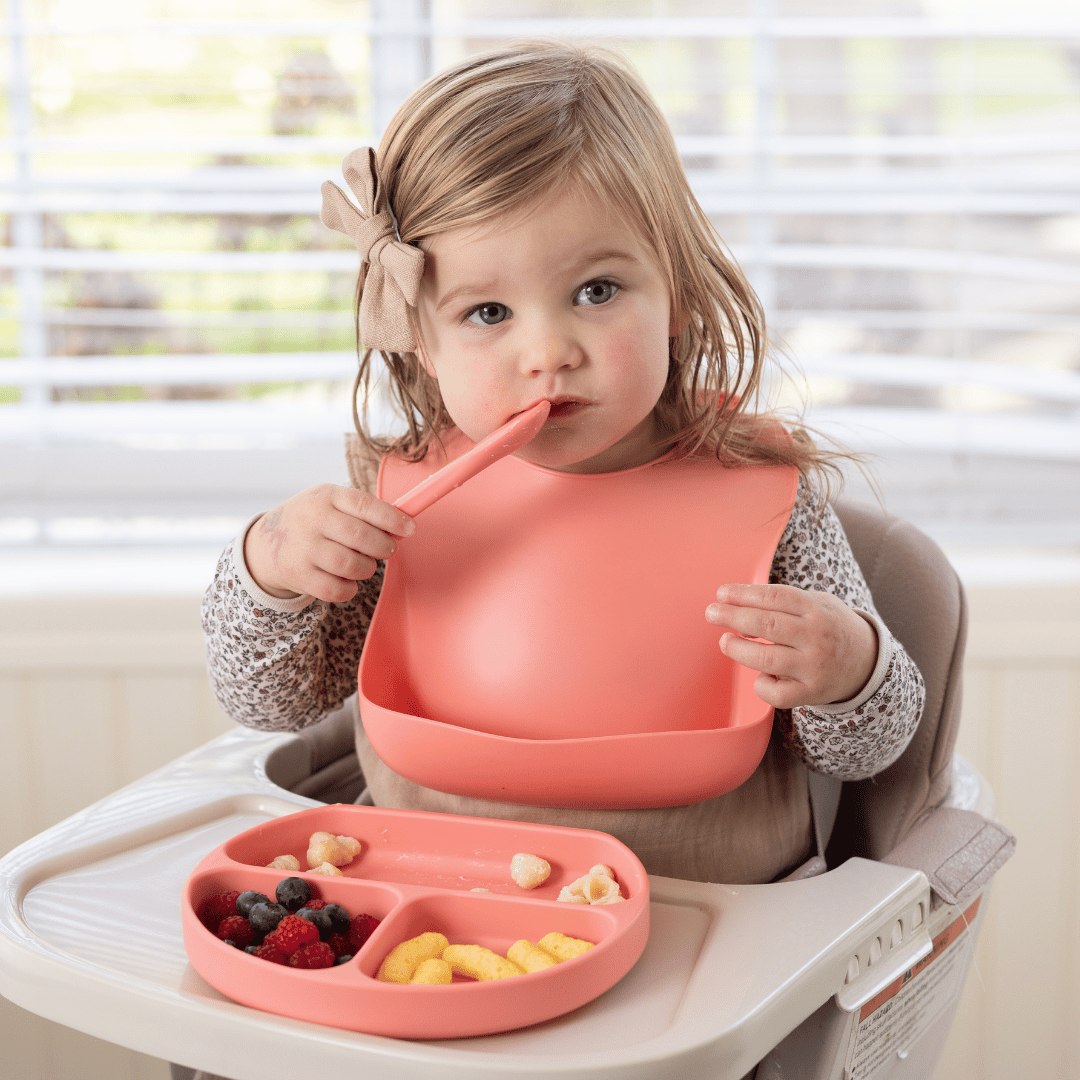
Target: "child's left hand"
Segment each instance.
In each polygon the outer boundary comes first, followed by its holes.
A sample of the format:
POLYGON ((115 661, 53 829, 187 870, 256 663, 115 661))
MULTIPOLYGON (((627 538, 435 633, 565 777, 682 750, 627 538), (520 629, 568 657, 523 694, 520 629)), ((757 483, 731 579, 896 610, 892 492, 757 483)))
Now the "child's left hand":
POLYGON ((877 635, 872 625, 832 594, 782 585, 728 585, 717 590, 717 602, 706 607, 706 621, 731 630, 720 638, 720 649, 731 659, 761 673, 753 685, 759 698, 779 709, 847 701, 855 697, 867 683, 877 662, 877 635), (763 637, 764 642, 750 640, 763 637))

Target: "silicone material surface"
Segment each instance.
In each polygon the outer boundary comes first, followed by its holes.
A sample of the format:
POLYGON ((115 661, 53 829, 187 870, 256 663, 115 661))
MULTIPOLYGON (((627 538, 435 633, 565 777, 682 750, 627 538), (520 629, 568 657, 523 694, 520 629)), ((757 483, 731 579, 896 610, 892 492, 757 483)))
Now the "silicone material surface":
MULTIPOLYGON (((400 775, 440 791, 526 805, 628 808, 686 804, 721 795, 742 783, 759 764, 771 732, 772 709, 753 693, 754 673, 728 660, 718 648, 719 631, 705 621, 704 611, 722 582, 764 582, 794 499, 797 476, 793 468, 726 469, 714 460, 664 461, 610 474, 563 474, 508 456, 430 509, 418 534, 403 540, 390 561, 359 667, 360 710, 367 735, 380 758, 400 775)), ((440 463, 434 450, 419 464, 386 458, 380 475, 380 496, 390 500, 440 463)), ((449 458, 468 453, 469 440, 454 432, 444 440, 449 458)))
POLYGON ((395 501, 394 505, 410 516, 415 516, 495 462, 523 447, 539 433, 549 414, 550 402, 544 400, 512 418, 468 451, 422 481, 415 487, 395 501))
POLYGON ((215 989, 240 1003, 280 1015, 373 1034, 420 1039, 453 1038, 513 1030, 570 1012, 606 991, 631 969, 643 950, 649 933, 649 884, 643 866, 628 848, 604 833, 518 823, 343 805, 310 809, 258 825, 225 842, 200 862, 184 887, 183 940, 192 965, 215 989), (298 875, 312 883, 314 894, 354 915, 366 913, 382 921, 351 962, 325 969, 301 970, 271 963, 225 944, 201 924, 196 914, 205 898, 218 892, 253 889, 273 898, 279 880, 298 875), (452 944, 480 944, 503 955, 522 937, 535 942, 552 930, 596 943, 593 950, 544 971, 486 983, 457 977, 451 986, 398 985, 375 980, 380 964, 394 946, 427 931, 441 931, 452 944), (294 854, 304 868, 309 836, 318 830, 360 839, 363 849, 339 877, 269 869, 265 864, 282 854, 294 854), (602 862, 615 872, 625 901, 604 906, 557 902, 560 889, 602 862), (534 891, 521 890, 510 878, 510 860, 518 851, 539 855, 552 865, 551 877, 534 891))

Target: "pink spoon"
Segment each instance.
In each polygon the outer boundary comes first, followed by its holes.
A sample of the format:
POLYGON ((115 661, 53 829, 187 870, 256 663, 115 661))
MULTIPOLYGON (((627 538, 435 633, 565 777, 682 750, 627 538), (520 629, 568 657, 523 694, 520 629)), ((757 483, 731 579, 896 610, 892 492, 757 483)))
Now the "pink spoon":
POLYGON ((394 505, 410 516, 415 516, 495 462, 521 448, 536 436, 547 419, 550 409, 550 402, 544 400, 512 418, 461 456, 443 467, 396 500, 394 505))

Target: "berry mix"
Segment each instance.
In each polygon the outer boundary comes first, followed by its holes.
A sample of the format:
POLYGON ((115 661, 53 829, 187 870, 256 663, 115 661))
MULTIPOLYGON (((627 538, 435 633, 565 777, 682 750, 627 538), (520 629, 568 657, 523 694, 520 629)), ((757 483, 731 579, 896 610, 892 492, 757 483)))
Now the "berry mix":
POLYGON ((328 903, 314 895, 310 882, 298 877, 288 877, 279 882, 273 900, 258 891, 231 891, 210 895, 200 906, 198 916, 203 925, 223 941, 252 955, 271 962, 303 969, 325 968, 346 963, 363 946, 380 921, 367 913, 351 916, 341 905, 328 903))

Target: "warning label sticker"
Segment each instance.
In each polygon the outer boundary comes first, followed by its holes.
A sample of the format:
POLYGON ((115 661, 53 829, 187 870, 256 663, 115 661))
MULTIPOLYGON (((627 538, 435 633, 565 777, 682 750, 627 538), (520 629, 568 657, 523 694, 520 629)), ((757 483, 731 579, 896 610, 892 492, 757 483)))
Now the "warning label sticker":
POLYGON ((968 938, 966 933, 978 910, 981 896, 933 940, 933 950, 863 1006, 851 1038, 845 1065, 845 1077, 849 1080, 870 1080, 878 1070, 898 1053, 905 1053, 954 1000, 960 989, 968 938))

